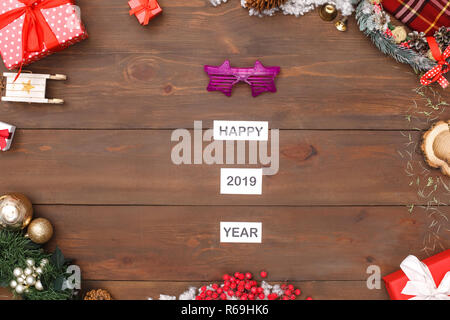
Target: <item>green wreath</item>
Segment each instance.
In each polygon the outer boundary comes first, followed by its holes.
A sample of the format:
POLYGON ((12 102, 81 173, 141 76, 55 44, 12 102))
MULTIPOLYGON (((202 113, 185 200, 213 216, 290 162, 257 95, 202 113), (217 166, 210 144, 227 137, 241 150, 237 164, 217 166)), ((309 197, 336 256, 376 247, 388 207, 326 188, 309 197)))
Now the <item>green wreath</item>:
MULTIPOLYGON (((408 64, 417 72, 425 72, 436 66, 436 62, 431 53, 425 35, 416 31, 408 34, 403 26, 396 26, 390 22, 390 17, 384 10, 379 0, 362 0, 356 8, 356 17, 360 30, 365 33, 382 52, 392 57, 399 62, 408 64)), ((442 27, 433 35, 443 52, 450 43, 450 28, 446 27, 442 27)))

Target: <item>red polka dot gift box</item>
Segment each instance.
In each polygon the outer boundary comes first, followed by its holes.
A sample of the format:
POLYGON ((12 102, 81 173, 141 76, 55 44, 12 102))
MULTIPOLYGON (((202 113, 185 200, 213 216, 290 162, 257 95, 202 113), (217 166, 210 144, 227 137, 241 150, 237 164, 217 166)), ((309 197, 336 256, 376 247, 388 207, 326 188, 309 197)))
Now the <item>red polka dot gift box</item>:
POLYGON ((72 0, 0 0, 0 50, 5 66, 9 69, 18 69, 25 65, 29 64, 57 51, 61 50, 88 37, 80 17, 80 9, 76 6, 72 0))

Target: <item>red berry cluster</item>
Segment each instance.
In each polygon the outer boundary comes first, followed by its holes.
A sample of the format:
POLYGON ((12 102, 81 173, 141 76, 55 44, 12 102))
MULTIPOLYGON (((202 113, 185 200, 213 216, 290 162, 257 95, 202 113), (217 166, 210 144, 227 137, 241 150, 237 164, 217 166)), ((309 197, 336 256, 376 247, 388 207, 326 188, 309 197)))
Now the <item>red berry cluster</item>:
MULTIPOLYGON (((253 276, 250 272, 244 273, 237 272, 233 275, 225 274, 223 276, 223 283, 220 285, 216 283, 212 284, 210 289, 205 286, 200 288, 200 292, 198 296, 196 296, 196 300, 226 300, 235 297, 241 300, 264 300, 266 296, 262 287, 258 285, 257 281, 253 280, 253 276)), ((281 287, 284 292, 284 294, 280 296, 275 293, 268 294, 267 299, 270 300, 295 300, 301 293, 300 289, 295 289, 293 285, 282 285, 281 287)), ((267 272, 263 271, 259 274, 263 278, 267 278, 267 272)))

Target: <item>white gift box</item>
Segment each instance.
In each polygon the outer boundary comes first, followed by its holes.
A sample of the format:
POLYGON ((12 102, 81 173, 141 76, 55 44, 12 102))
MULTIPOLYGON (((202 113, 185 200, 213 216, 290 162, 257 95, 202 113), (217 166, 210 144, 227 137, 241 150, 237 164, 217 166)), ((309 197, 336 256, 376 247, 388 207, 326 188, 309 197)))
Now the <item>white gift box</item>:
POLYGON ((1 151, 5 151, 9 150, 13 139, 16 127, 12 125, 6 123, 0 122, 0 140, 4 141, 6 144, 6 146, 2 148, 1 149, 2 145, 1 143, 0 146, 1 151), (8 130, 9 134, 7 136, 3 134, 2 133, 3 130, 8 130))

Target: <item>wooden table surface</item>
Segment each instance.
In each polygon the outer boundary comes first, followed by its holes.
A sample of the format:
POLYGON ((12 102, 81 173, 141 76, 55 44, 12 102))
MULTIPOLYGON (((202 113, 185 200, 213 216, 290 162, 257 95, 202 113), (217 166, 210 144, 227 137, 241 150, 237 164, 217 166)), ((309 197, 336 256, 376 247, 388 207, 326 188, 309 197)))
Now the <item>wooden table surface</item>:
MULTIPOLYGON (((118 299, 136 299, 157 298, 160 293, 178 295, 190 285, 217 281, 224 272, 268 270, 270 282, 289 280, 297 283, 304 293, 317 299, 387 299, 385 288, 370 290, 366 287, 367 266, 378 265, 383 276, 398 269, 400 262, 410 253, 422 258, 450 247, 449 224, 443 224, 434 246, 424 251, 424 242, 434 231, 429 228, 434 219, 424 210, 408 211, 408 206, 425 204, 405 172, 406 160, 400 156, 405 148, 405 136, 418 143, 422 133, 412 129, 405 116, 417 96, 412 90, 418 86, 418 78, 408 66, 399 64, 380 53, 358 29, 352 17, 346 34, 336 31, 333 24, 321 21, 316 11, 299 18, 280 15, 269 18, 249 17, 236 0, 214 9, 206 0, 159 0, 165 12, 143 28, 128 12, 127 0, 78 0, 90 39, 26 67, 36 73, 68 74, 68 81, 48 83, 47 97, 66 99, 63 106, 0 103, 0 120, 19 127, 11 150, 1 154, 1 192, 18 191, 27 194, 35 205, 36 216, 50 218, 57 231, 48 249, 57 245, 82 268, 85 288, 107 288, 118 299), (193 128, 194 120, 202 120, 204 128, 211 128, 213 120, 268 120, 270 128, 280 128, 280 169, 277 175, 263 177, 263 196, 227 196, 219 194, 219 165, 174 165, 171 161, 171 132, 177 128, 193 128), (219 92, 206 92, 208 79, 202 68, 204 64, 218 65, 229 58, 234 66, 251 66, 257 58, 267 65, 280 65, 282 70, 276 82, 279 91, 252 98, 248 86, 238 85, 229 99, 219 92), (262 221, 264 231, 262 244, 219 244, 219 221, 262 221)), ((418 122, 419 129, 427 129, 425 114, 418 122)), ((450 112, 444 109, 439 118, 448 120, 450 112)), ((449 181, 433 169, 431 176, 449 181)), ((450 94, 437 90, 445 99, 450 100, 450 94)), ((440 207, 444 215, 450 214, 450 208, 440 207)), ((422 155, 417 153, 411 156, 419 162, 422 155)), ((449 201, 449 195, 440 193, 440 198, 449 201)))

